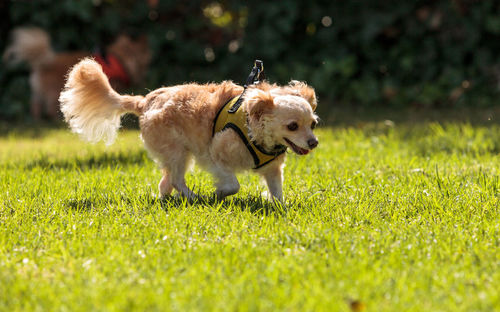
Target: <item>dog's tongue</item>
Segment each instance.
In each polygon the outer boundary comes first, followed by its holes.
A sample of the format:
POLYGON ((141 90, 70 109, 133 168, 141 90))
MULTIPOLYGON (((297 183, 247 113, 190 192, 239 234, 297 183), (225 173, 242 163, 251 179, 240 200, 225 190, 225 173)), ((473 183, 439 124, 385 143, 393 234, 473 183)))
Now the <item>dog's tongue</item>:
POLYGON ((302 148, 298 146, 289 140, 285 138, 285 139, 288 143, 294 152, 300 155, 307 155, 310 151, 310 150, 302 148))
POLYGON ((307 155, 309 152, 309 150, 301 148, 297 146, 296 145, 298 152, 299 150, 299 154, 303 155, 307 155))

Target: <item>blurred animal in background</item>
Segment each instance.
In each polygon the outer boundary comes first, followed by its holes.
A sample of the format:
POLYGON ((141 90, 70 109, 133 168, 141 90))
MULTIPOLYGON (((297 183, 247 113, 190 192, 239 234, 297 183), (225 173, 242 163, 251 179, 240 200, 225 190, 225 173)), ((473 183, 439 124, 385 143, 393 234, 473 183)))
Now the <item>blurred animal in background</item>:
POLYGON ((145 35, 134 38, 124 34, 119 35, 112 44, 106 47, 102 53, 98 54, 82 51, 76 51, 59 53, 54 51, 51 46, 49 33, 39 28, 33 27, 15 28, 11 33, 12 42, 6 49, 3 55, 3 61, 8 64, 14 64, 25 62, 29 65, 31 71, 30 76, 31 95, 30 112, 33 119, 38 120, 45 116, 52 120, 58 120, 60 116, 58 97, 64 86, 66 75, 70 68, 80 60, 86 57, 93 57, 102 67, 112 86, 118 90, 122 90, 130 86, 140 84, 145 77, 151 58, 151 52, 145 35))

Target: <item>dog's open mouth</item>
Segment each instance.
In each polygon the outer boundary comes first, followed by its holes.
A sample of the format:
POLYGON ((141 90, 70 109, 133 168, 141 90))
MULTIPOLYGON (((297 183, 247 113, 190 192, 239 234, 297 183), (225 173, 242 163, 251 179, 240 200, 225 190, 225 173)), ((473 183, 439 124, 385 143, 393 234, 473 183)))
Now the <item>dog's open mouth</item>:
POLYGON ((304 149, 298 146, 289 140, 290 139, 285 138, 284 139, 286 142, 292 149, 295 153, 301 155, 305 155, 309 153, 310 151, 311 150, 305 149, 304 149))

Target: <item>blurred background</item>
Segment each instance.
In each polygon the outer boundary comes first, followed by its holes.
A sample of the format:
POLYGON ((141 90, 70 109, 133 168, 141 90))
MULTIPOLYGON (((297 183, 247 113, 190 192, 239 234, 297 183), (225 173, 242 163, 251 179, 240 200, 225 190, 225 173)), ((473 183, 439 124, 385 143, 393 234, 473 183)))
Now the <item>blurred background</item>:
MULTIPOLYGON (((497 105, 500 94, 500 1, 448 0, 420 1, 375 0, 357 1, 250 1, 87 0, 29 0, 13 1, 0 1, 0 51, 4 51, 9 42, 9 32, 17 26, 39 26, 50 34, 53 48, 57 51, 83 50, 91 52, 108 43, 121 31, 134 35, 147 34, 153 56, 147 76, 142 85, 128 91, 138 94, 163 86, 193 81, 200 82, 220 81, 230 79, 240 83, 244 82, 256 57, 264 61, 267 76, 272 82, 285 83, 292 79, 306 81, 316 89, 320 100, 320 112, 335 108, 427 108, 460 107, 479 108, 497 105)), ((29 70, 26 65, 8 66, 2 63, 0 67, 0 119, 11 121, 29 119, 29 70)))

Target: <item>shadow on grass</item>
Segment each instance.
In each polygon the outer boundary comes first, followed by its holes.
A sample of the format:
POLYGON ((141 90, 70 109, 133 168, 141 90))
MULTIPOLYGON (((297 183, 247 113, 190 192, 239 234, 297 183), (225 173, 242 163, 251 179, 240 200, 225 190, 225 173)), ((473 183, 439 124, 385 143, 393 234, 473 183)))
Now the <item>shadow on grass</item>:
POLYGON ((497 124, 500 120, 500 105, 484 108, 459 108, 455 107, 441 108, 410 107, 406 108, 371 107, 348 107, 323 109, 319 114, 324 125, 328 126, 343 127, 362 127, 367 124, 374 123, 383 123, 387 121, 402 124, 414 125, 419 124, 426 124, 434 122, 441 123, 467 123, 476 126, 491 126, 497 124))
POLYGON ((36 139, 45 137, 46 135, 55 130, 67 128, 67 126, 61 122, 50 122, 46 121, 36 122, 24 122, 20 123, 6 122, 0 122, 0 137, 4 137, 11 136, 19 137, 36 139))
MULTIPOLYGON (((68 124, 63 121, 61 116, 61 120, 57 121, 34 121, 14 122, 4 121, 0 120, 0 137, 4 137, 11 136, 36 139, 37 138, 42 138, 46 136, 51 132, 57 130, 65 130, 70 131, 68 124)), ((126 114, 121 117, 121 129, 131 129, 135 130, 139 129, 138 117, 131 114, 126 114)))
POLYGON ((101 168, 123 166, 137 164, 142 164, 149 159, 145 150, 141 150, 131 153, 120 152, 110 153, 106 153, 97 155, 93 155, 83 158, 79 158, 56 160, 48 158, 50 157, 43 156, 37 159, 30 161, 21 167, 31 170, 35 168, 48 169, 86 169, 101 168))
MULTIPOLYGON (((229 210, 234 208, 232 207, 237 207, 241 209, 241 211, 250 211, 251 213, 258 214, 266 215, 273 212, 280 212, 284 211, 284 207, 279 204, 274 203, 265 199, 262 196, 248 195, 245 197, 238 197, 234 196, 226 198, 225 200, 219 201, 213 196, 206 198, 198 198, 191 202, 190 204, 194 205, 198 204, 211 206, 216 207, 222 210, 229 210)), ((172 200, 177 201, 186 199, 182 199, 177 196, 168 196, 171 198, 165 198, 161 200, 163 201, 172 202, 172 200)))
MULTIPOLYGON (((233 209, 237 207, 243 211, 249 211, 254 214, 262 215, 266 215, 270 213, 282 213, 286 210, 281 204, 268 201, 259 196, 250 195, 245 198, 236 197, 226 199, 222 201, 218 201, 215 197, 199 197, 191 200, 178 196, 166 196, 163 198, 158 198, 152 195, 146 196, 139 197, 139 202, 147 204, 142 207, 146 210, 152 206, 160 205, 162 209, 166 212, 172 209, 180 209, 184 208, 188 209, 194 206, 208 206, 212 207, 218 211, 225 211, 233 209)), ((100 210, 109 206, 119 204, 118 200, 128 205, 132 206, 138 202, 122 196, 119 200, 105 196, 104 198, 94 198, 70 199, 65 202, 65 206, 74 211, 81 212, 89 212, 93 210, 100 210)))

